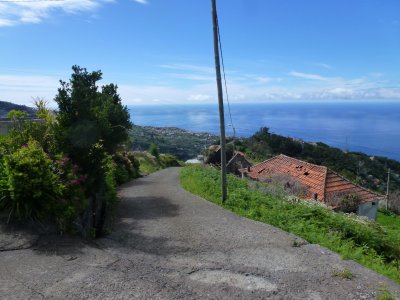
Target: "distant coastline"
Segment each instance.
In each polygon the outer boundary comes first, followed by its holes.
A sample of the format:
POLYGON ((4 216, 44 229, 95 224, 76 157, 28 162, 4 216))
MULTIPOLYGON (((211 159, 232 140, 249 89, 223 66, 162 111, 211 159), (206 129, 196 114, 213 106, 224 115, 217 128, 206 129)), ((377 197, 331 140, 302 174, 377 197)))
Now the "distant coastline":
MULTIPOLYGON (((236 135, 240 137, 249 137, 262 127, 268 127, 271 131, 280 135, 301 139, 308 142, 321 142, 345 150, 362 152, 372 156, 384 156, 400 161, 400 102, 358 102, 354 101, 348 102, 341 101, 336 103, 332 102, 322 103, 309 102, 297 103, 293 102, 254 104, 231 104, 231 108, 233 123, 236 129, 236 135)), ((132 119, 135 125, 162 127, 176 127, 195 132, 206 132, 219 135, 218 110, 216 105, 161 105, 159 106, 129 106, 132 119)), ((227 135, 233 135, 229 114, 226 107, 226 125, 227 135)))

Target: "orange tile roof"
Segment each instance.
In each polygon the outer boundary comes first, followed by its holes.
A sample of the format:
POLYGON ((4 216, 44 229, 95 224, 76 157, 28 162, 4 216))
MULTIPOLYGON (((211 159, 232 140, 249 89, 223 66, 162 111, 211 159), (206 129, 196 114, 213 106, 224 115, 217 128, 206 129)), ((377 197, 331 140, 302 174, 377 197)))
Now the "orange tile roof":
POLYGON ((361 198, 361 202, 372 201, 381 196, 366 189, 356 185, 327 168, 328 167, 315 165, 304 161, 289 157, 281 154, 254 166, 250 168, 250 171, 246 169, 241 170, 244 174, 253 179, 258 180, 270 177, 276 175, 286 175, 295 179, 307 188, 308 192, 307 197, 313 198, 316 193, 317 197, 321 202, 334 193, 341 192, 349 192, 357 194, 361 198))
POLYGON ((326 176, 325 192, 327 196, 332 195, 336 193, 349 193, 356 194, 360 198, 361 202, 368 202, 373 201, 379 198, 384 197, 368 190, 351 182, 345 178, 339 175, 333 171, 328 169, 327 178, 326 176))

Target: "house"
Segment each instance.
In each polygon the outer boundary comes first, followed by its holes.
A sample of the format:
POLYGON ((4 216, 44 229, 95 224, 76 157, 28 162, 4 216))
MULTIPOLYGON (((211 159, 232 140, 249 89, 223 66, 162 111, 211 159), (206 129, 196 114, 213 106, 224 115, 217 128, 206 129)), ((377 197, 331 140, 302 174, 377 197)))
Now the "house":
POLYGON ((283 155, 281 154, 254 166, 246 169, 241 169, 242 174, 254 180, 265 181, 276 176, 285 176, 296 181, 306 188, 304 198, 311 199, 323 202, 335 208, 340 207, 344 207, 346 203, 354 199, 356 208, 358 214, 375 220, 377 215, 378 204, 384 197, 355 184, 326 167, 313 164, 283 155))
POLYGON ((227 163, 227 172, 239 175, 241 174, 239 170, 244 168, 248 168, 252 166, 252 164, 246 159, 245 154, 239 151, 234 151, 232 156, 227 163))
MULTIPOLYGON (((239 175, 241 174, 239 170, 243 168, 249 168, 252 164, 246 159, 245 154, 239 151, 233 150, 227 150, 226 153, 227 168, 227 172, 239 175)), ((218 145, 212 145, 207 149, 208 154, 205 163, 212 164, 220 166, 221 164, 221 147, 218 145)))
MULTIPOLYGON (((12 129, 16 127, 16 121, 13 120, 9 118, 0 118, 0 135, 7 135, 10 131, 12 129)), ((43 122, 43 119, 41 119, 33 117, 25 117, 20 119, 21 122, 27 121, 32 122, 43 122)))

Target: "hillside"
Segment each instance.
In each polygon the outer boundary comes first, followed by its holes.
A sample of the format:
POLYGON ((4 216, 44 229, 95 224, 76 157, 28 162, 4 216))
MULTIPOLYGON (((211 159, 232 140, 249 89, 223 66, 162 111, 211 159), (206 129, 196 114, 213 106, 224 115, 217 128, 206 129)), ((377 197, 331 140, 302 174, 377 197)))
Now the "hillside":
POLYGON ((178 159, 185 160, 195 157, 203 152, 207 146, 218 140, 216 136, 208 133, 197 133, 173 127, 160 127, 142 126, 134 125, 130 133, 133 142, 132 149, 135 150, 147 150, 152 142, 159 147, 161 153, 167 153, 175 155, 178 159))
POLYGON ((249 138, 240 139, 235 141, 236 148, 241 151, 245 152, 249 157, 255 161, 261 161, 282 153, 289 156, 310 162, 314 164, 326 166, 356 183, 382 193, 386 193, 386 185, 389 167, 391 171, 390 188, 391 191, 400 190, 400 162, 385 157, 373 156, 358 152, 347 152, 337 148, 331 147, 323 143, 309 143, 299 140, 270 133, 268 128, 261 128, 259 131, 249 138))
POLYGON ((24 105, 18 105, 10 102, 0 101, 0 117, 6 117, 7 113, 12 110, 18 110, 26 112, 29 116, 33 116, 35 113, 35 109, 24 105))
MULTIPOLYGON (((246 153, 249 158, 256 162, 262 161, 278 154, 283 154, 316 164, 326 166, 346 177, 354 182, 379 192, 385 193, 388 169, 391 168, 390 191, 400 190, 400 162, 385 157, 371 156, 358 152, 345 152, 340 149, 329 146, 323 143, 309 143, 299 140, 270 133, 268 128, 262 128, 250 138, 235 139, 235 145, 236 149, 246 153)), ((181 160, 186 160, 195 157, 199 154, 203 153, 206 147, 216 142, 219 137, 208 133, 198 133, 172 127, 155 127, 134 125, 130 133, 133 150, 147 150, 152 142, 157 144, 161 153, 171 153, 181 160)), ((32 108, 7 102, 0 101, 0 117, 4 116, 12 109, 27 111, 31 116, 36 111, 32 108)))
MULTIPOLYGON (((323 143, 310 143, 275 134, 269 132, 268 128, 262 128, 252 136, 248 138, 235 139, 235 148, 245 153, 254 162, 259 162, 272 157, 281 153, 292 157, 307 161, 314 164, 326 166, 356 183, 384 194, 386 191, 386 186, 388 169, 391 168, 390 191, 400 190, 400 162, 385 157, 373 156, 358 152, 346 152, 340 149, 332 147, 323 143)), ((130 132, 133 142, 133 150, 147 150, 152 142, 158 145, 162 153, 169 153, 174 155, 183 160, 195 157, 199 154, 203 153, 204 149, 209 145, 217 142, 218 137, 207 133, 195 133, 177 128, 141 126, 135 125, 130 132)))

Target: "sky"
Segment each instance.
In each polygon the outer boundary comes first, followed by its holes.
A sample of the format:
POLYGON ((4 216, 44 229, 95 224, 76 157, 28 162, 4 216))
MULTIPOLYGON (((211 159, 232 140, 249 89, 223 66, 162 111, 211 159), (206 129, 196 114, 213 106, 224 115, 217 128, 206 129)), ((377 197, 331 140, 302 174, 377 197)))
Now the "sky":
MULTIPOLYGON (((104 77, 100 84, 117 83, 124 105, 190 103, 215 103, 217 97, 214 62, 211 10, 211 0, 0 0, 0 100, 29 105, 38 97, 46 99, 53 106, 60 80, 69 81, 73 65, 84 67, 90 71, 101 70, 104 77)), ((344 100, 373 101, 400 100, 400 0, 337 0, 333 1, 307 0, 217 0, 219 22, 229 98, 231 102, 302 101, 333 101, 344 100)))

